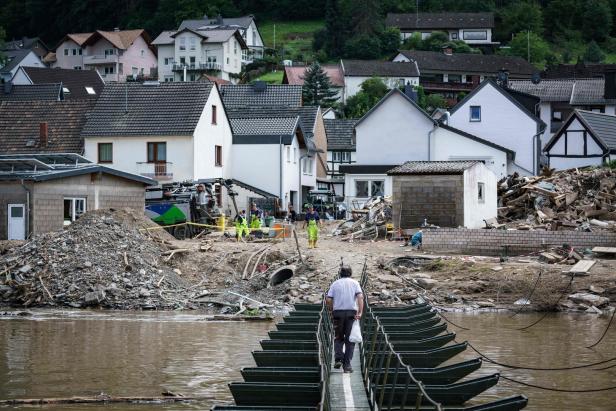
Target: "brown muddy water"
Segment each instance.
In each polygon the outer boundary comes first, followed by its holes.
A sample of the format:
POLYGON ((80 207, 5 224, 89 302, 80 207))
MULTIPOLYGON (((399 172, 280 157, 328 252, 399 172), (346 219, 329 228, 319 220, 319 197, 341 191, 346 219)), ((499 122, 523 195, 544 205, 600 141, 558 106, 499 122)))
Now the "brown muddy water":
MULTIPOLYGON (((180 313, 152 313, 39 310, 29 317, 0 317, 0 399, 81 396, 91 396, 103 392, 116 396, 158 396, 163 391, 168 390, 186 395, 213 397, 212 400, 192 404, 136 405, 124 404, 110 405, 21 407, 27 409, 109 410, 122 411, 151 409, 178 410, 206 410, 215 403, 224 403, 232 400, 227 387, 228 382, 241 380, 239 368, 254 365, 250 351, 259 348, 259 340, 264 338, 275 323, 206 322, 201 315, 180 313)), ((458 335, 458 340, 467 339, 487 355, 500 362, 517 365, 539 367, 562 367, 599 361, 616 356, 616 325, 611 329, 602 343, 593 349, 583 348, 596 341, 610 319, 587 315, 553 314, 526 332, 514 330, 538 319, 539 314, 521 314, 511 318, 507 313, 449 313, 447 318, 472 330, 466 331, 450 326, 458 335)), ((556 411, 565 410, 616 410, 616 391, 586 394, 553 392, 524 387, 502 380, 472 403, 488 401, 500 397, 523 393, 530 398, 528 410, 556 411)), ((503 375, 537 385, 567 389, 589 389, 616 385, 616 367, 601 371, 590 369, 552 372, 542 371, 510 370, 486 363, 473 377, 499 372, 503 375)), ((477 357, 476 353, 469 349, 454 361, 477 357)))

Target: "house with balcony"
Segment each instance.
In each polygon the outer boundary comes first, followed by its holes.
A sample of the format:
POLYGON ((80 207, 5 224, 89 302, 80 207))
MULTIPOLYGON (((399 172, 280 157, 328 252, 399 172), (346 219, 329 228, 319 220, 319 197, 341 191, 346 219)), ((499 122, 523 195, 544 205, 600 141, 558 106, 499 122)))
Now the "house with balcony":
POLYGON ((210 82, 178 83, 160 83, 156 82, 134 83, 107 84, 89 115, 82 132, 85 147, 84 156, 94 162, 124 171, 155 179, 160 184, 216 178, 230 178, 231 148, 231 130, 217 86, 210 82))
POLYGON ((402 40, 409 38, 415 33, 420 33, 423 40, 430 36, 433 32, 438 31, 447 33, 450 40, 461 40, 474 47, 486 48, 490 49, 500 43, 492 41, 492 31, 495 27, 494 18, 494 13, 489 12, 481 13, 456 13, 445 12, 441 13, 388 13, 386 17, 386 26, 397 28, 400 30, 402 40))
POLYGON ((204 14, 203 19, 185 20, 181 22, 178 31, 186 28, 197 31, 211 29, 237 29, 248 48, 242 50, 242 64, 248 64, 255 60, 262 59, 264 54, 264 43, 257 26, 255 17, 252 15, 230 18, 223 18, 220 14, 213 19, 204 14))
POLYGON ((442 52, 411 50, 402 50, 393 58, 393 62, 414 62, 420 71, 419 83, 427 94, 441 94, 451 106, 456 104, 460 93, 467 93, 471 91, 487 78, 496 78, 499 72, 506 71, 510 79, 530 79, 537 70, 524 59, 519 57, 487 54, 454 53, 451 47, 444 47, 442 52))
POLYGON ((161 82, 195 81, 205 76, 213 76, 228 81, 237 82, 242 68, 242 51, 247 50, 247 46, 238 29, 234 28, 217 29, 207 28, 200 30, 194 30, 190 28, 183 28, 177 31, 164 31, 151 43, 158 49, 158 77, 161 82))
POLYGON ((155 51, 151 46, 151 40, 144 29, 128 30, 115 29, 111 31, 98 30, 92 33, 83 33, 67 34, 61 41, 55 52, 56 62, 52 65, 57 68, 84 70, 96 70, 105 82, 120 82, 142 78, 149 78, 156 72, 157 62, 155 51))

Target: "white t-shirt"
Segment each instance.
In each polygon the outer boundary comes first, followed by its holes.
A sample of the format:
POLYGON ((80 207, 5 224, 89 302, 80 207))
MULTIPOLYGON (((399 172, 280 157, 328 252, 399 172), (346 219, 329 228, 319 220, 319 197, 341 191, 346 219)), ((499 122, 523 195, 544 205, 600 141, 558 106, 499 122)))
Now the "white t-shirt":
POLYGON ((332 284, 326 296, 333 299, 333 310, 357 310, 356 296, 362 293, 361 287, 357 281, 349 277, 345 277, 337 280, 332 284))

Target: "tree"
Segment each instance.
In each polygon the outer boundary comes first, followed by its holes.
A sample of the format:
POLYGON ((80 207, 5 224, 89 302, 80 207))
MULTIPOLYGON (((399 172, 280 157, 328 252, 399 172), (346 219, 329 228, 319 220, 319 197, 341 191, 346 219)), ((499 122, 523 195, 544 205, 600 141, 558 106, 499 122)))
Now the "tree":
POLYGON ((421 107, 428 112, 432 112, 438 108, 447 108, 447 103, 445 99, 442 95, 438 94, 431 94, 426 96, 425 101, 425 106, 421 107))
POLYGON ((582 10, 581 8, 582 4, 579 0, 552 0, 544 10, 543 14, 546 33, 550 38, 555 39, 562 37, 563 34, 579 28, 579 21, 582 10))
POLYGON ((332 57, 337 57, 343 54, 342 53, 344 44, 344 28, 340 14, 340 11, 338 5, 338 0, 327 0, 325 11, 325 27, 326 37, 324 43, 327 54, 332 57))
POLYGON ((612 11, 607 0, 587 0, 582 16, 582 32, 587 40, 603 41, 608 37, 612 28, 612 11))
POLYGON ((349 58, 366 59, 366 60, 373 59, 378 59, 381 55, 381 44, 378 38, 372 35, 359 35, 346 41, 344 49, 344 55, 349 58))
POLYGON ((545 60, 547 55, 550 51, 549 45, 538 35, 535 33, 522 32, 515 34, 509 45, 510 47, 508 55, 509 54, 525 58, 537 66, 543 66, 545 60))
POLYGON ((302 90, 302 95, 304 104, 310 106, 321 106, 328 107, 334 104, 336 100, 337 91, 333 89, 329 78, 318 62, 314 62, 311 66, 307 68, 304 77, 304 84, 302 90))
POLYGON ((400 30, 397 28, 387 28, 380 34, 381 53, 386 55, 395 53, 399 50, 401 41, 400 30))
POLYGON ((597 63, 601 62, 605 59, 605 55, 597 43, 593 39, 589 44, 584 54, 583 58, 584 62, 597 63))
POLYGON ((442 51, 442 48, 444 45, 449 43, 449 37, 447 33, 439 31, 431 32, 431 35, 425 39, 422 43, 422 49, 430 51, 442 51))
POLYGON ((375 105, 389 90, 386 84, 379 78, 372 78, 365 81, 361 84, 361 90, 355 95, 348 98, 343 110, 346 117, 349 118, 357 118, 361 117, 375 105))
POLYGON ((4 63, 5 57, 1 50, 4 48, 5 31, 4 31, 3 27, 0 26, 0 65, 1 67, 4 63))
POLYGON ((543 31, 543 23, 541 7, 535 1, 529 0, 517 1, 511 3, 501 11, 500 16, 502 20, 499 31, 500 37, 507 40, 511 34, 529 30, 533 32, 541 34, 543 31))
POLYGON ((417 32, 415 32, 409 37, 405 39, 402 45, 402 48, 406 50, 422 50, 423 48, 423 41, 421 37, 421 33, 417 32))

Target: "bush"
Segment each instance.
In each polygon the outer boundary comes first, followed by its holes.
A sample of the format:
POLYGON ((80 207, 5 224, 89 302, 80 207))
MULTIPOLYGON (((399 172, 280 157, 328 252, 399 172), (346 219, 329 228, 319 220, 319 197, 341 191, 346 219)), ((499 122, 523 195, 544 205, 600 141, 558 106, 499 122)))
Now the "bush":
POLYGON ((605 163, 604 162, 604 166, 611 169, 616 169, 616 160, 611 160, 605 163))
POLYGON ((364 59, 368 60, 371 59, 378 59, 381 55, 381 45, 379 39, 374 36, 368 35, 361 35, 345 41, 344 52, 345 56, 349 58, 364 59))
POLYGON ((423 41, 421 37, 421 33, 416 32, 411 35, 411 36, 404 40, 403 45, 402 43, 402 48, 406 50, 421 50, 423 46, 423 41))
POLYGON ((381 54, 392 54, 397 52, 400 47, 401 40, 400 33, 399 29, 395 28, 386 28, 380 35, 381 50, 381 54))
POLYGON ((601 62, 605 59, 605 55, 596 42, 593 39, 589 44, 584 54, 583 59, 586 62, 597 63, 601 62))

